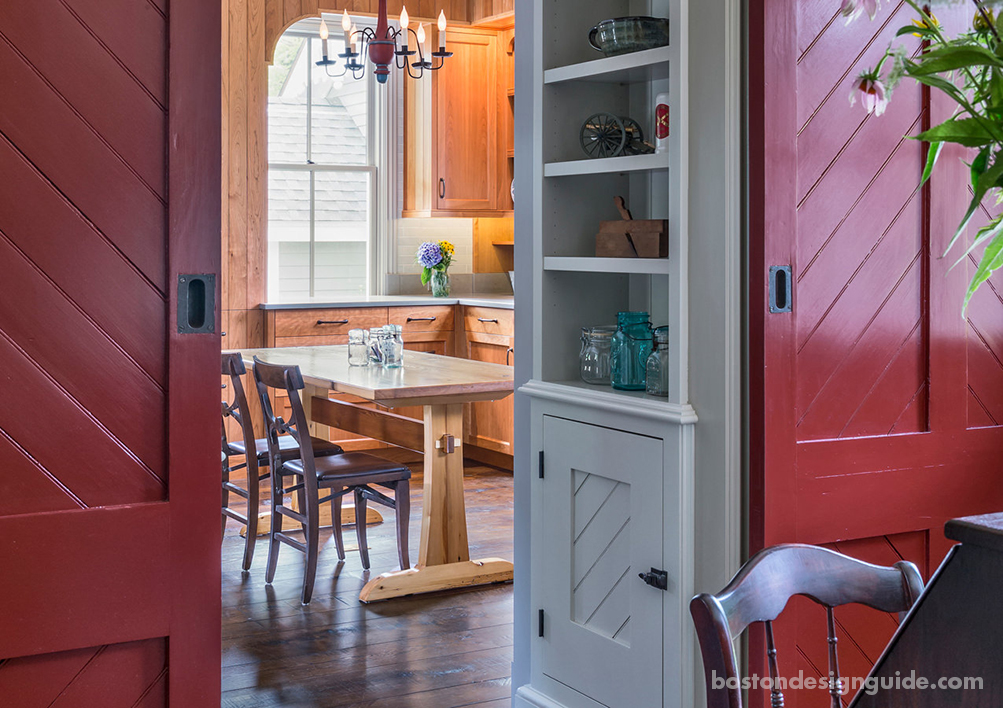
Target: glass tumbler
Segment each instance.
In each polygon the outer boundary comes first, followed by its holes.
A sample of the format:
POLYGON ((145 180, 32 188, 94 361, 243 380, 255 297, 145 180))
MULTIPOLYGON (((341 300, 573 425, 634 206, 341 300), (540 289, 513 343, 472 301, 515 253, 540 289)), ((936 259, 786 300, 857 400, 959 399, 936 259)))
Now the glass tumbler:
POLYGON ((369 332, 362 329, 351 329, 348 334, 349 339, 348 344, 348 357, 350 366, 369 366, 369 332))

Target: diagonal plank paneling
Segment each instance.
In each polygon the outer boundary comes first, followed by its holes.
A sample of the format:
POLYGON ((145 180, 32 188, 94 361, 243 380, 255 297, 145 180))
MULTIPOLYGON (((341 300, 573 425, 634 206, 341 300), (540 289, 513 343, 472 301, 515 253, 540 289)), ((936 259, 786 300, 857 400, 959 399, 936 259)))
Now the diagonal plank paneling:
MULTIPOLYGON (((968 426, 973 428, 1003 425, 1003 328, 999 324, 1003 319, 1003 274, 998 272, 972 297, 967 313, 968 335, 967 339, 968 387, 968 426)), ((991 204, 985 204, 973 220, 973 227, 969 227, 969 238, 974 238, 977 229, 989 223, 991 204)), ((966 267, 969 278, 974 273, 984 249, 980 248, 958 267, 966 267)))
POLYGON ((142 641, 12 659, 0 662, 0 696, 17 708, 75 708, 85 706, 121 706, 125 708, 167 708, 167 656, 165 639, 151 639, 142 641))
POLYGON ((630 577, 630 507, 630 485, 598 475, 574 470, 575 492, 573 506, 574 541, 572 563, 572 576, 574 584, 572 591, 572 620, 596 633, 629 646, 628 624, 630 619, 629 584, 624 580, 630 577))
MULTIPOLYGON (((0 32, 0 84, 15 87, 16 100, 7 101, 0 115, 0 134, 32 165, 152 283, 162 292, 166 292, 166 256, 162 247, 166 232, 163 202, 71 107, 64 99, 45 82, 0 32), (121 204, 129 204, 129 210, 122 209, 121 204)), ((164 137, 164 126, 160 126, 159 134, 164 137)))
POLYGON ((3 471, 1 515, 163 501, 167 497, 166 410, 167 289, 166 116, 167 21, 164 12, 148 0, 42 0, 29 4, 0 4, 0 85, 4 85, 4 108, 0 113, 0 169, 5 179, 0 195, 0 261, 5 265, 0 284, 0 383, 5 404, 0 413, 0 467, 3 471))
MULTIPOLYGON (((164 105, 124 67, 108 48, 109 42, 103 42, 62 0, 34 0, 31 13, 16 3, 3 3, 0 7, 0 27, 6 40, 44 80, 101 138, 161 199, 166 195, 166 144, 158 138, 164 135, 166 116, 164 105), (70 46, 74 55, 69 62, 64 55, 70 46)), ((160 16, 160 23, 145 26, 153 35, 142 37, 153 46, 165 46, 166 21, 160 16)), ((121 32, 113 32, 111 42, 116 42, 121 32)))
POLYGON ((869 116, 847 100, 853 76, 865 65, 875 63, 909 13, 901 4, 872 23, 859 22, 846 26, 832 2, 810 0, 799 4, 799 41, 802 52, 798 64, 798 216, 796 321, 798 342, 796 400, 798 441, 888 434, 891 429, 908 433, 925 429, 921 390, 927 374, 923 292, 925 241, 924 203, 914 190, 922 168, 922 146, 901 136, 919 131, 924 110, 920 90, 902 83, 884 117, 869 116))

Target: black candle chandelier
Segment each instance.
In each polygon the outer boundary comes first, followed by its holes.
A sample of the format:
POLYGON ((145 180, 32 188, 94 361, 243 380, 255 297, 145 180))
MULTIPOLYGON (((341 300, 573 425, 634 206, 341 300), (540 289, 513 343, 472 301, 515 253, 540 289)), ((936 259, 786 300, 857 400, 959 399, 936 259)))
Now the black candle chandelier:
POLYGON ((354 79, 362 79, 365 75, 367 58, 373 63, 375 76, 382 85, 389 79, 391 62, 414 79, 422 78, 425 72, 441 69, 447 59, 454 55, 446 50, 446 30, 447 24, 444 12, 440 11, 438 20, 439 49, 429 54, 425 47, 426 36, 424 26, 419 22, 417 30, 411 29, 406 7, 402 8, 399 29, 391 28, 388 23, 386 0, 380 0, 377 27, 360 30, 353 24, 346 10, 341 18, 345 41, 345 52, 336 55, 346 62, 339 73, 332 73, 331 67, 337 65, 337 60, 329 58, 328 49, 329 30, 325 21, 321 18, 320 35, 322 42, 322 59, 315 64, 324 67, 327 74, 333 78, 344 76, 350 72, 354 79), (416 49, 409 49, 409 36, 414 36, 416 49), (398 40, 403 36, 403 45, 398 48, 398 40))

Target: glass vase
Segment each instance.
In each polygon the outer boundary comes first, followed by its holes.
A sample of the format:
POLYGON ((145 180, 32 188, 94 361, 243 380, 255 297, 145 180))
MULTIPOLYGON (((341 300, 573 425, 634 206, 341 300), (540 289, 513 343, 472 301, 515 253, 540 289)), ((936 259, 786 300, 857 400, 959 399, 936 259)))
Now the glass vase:
POLYGON ((431 276, 430 285, 433 297, 448 297, 450 294, 450 281, 448 272, 444 271, 434 270, 431 276))

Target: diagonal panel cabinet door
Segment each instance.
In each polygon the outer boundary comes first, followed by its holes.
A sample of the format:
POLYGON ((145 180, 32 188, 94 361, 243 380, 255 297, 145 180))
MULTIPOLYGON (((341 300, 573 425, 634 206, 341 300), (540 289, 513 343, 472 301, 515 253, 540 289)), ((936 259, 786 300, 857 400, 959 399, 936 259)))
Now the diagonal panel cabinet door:
POLYGON ((661 682, 651 678, 662 674, 663 592, 647 585, 637 576, 653 567, 663 568, 661 440, 549 416, 544 418, 544 452, 546 463, 543 497, 547 564, 552 565, 541 594, 544 599, 543 638, 555 650, 546 653, 545 676, 578 690, 609 708, 632 708, 662 705, 661 682))
POLYGON ((206 332, 179 334, 178 288, 182 274, 217 274, 220 256, 220 6, 196 0, 41 0, 30 3, 0 2, 0 81, 4 97, 0 118, 0 380, 0 644, 0 705, 21 708, 58 706, 199 708, 219 705, 220 660, 218 400, 219 313, 212 288, 190 303, 193 320, 204 315, 206 332))

